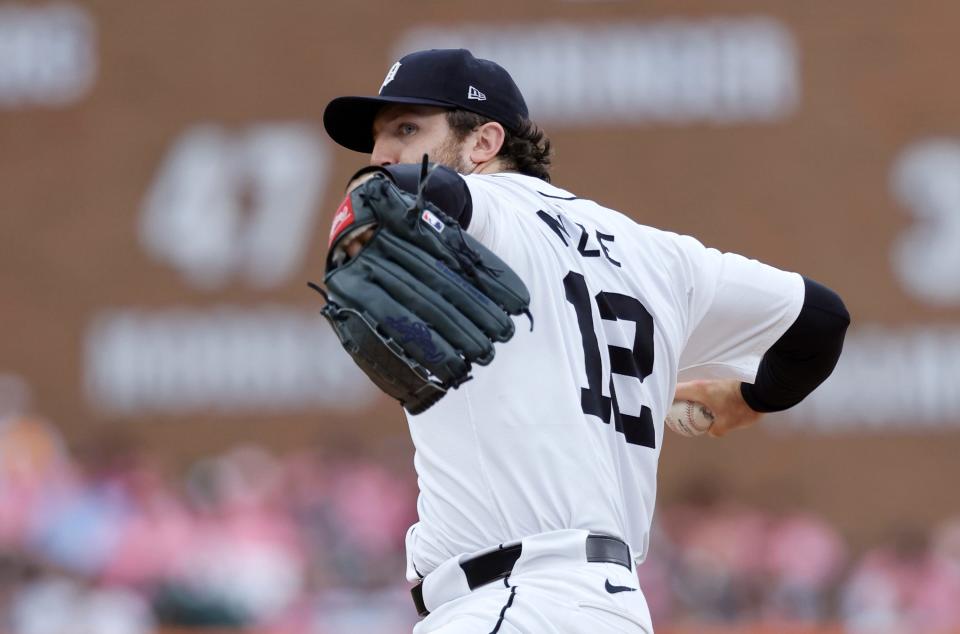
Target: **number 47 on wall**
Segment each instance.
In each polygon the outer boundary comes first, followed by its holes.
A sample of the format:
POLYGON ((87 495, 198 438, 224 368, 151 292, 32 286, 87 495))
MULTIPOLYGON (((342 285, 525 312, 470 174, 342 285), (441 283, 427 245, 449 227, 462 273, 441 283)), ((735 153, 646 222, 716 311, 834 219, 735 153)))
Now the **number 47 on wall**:
POLYGON ((173 144, 143 202, 140 226, 141 243, 149 254, 179 271, 190 284, 205 290, 219 289, 239 276, 257 288, 270 288, 285 281, 297 269, 311 242, 316 212, 328 178, 330 156, 314 126, 294 123, 274 123, 254 126, 245 130, 229 131, 218 125, 199 125, 186 130, 173 144))

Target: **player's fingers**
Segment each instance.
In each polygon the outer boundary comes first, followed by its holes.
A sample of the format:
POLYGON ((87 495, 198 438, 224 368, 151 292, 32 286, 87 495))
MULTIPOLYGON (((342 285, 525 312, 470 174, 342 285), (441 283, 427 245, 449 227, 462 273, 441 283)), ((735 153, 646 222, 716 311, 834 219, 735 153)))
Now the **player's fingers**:
POLYGON ((355 257, 372 236, 375 228, 371 227, 359 235, 348 239, 341 247, 345 250, 350 259, 355 257))
POLYGON ((681 382, 677 384, 674 400, 686 400, 703 403, 709 405, 702 399, 707 398, 706 381, 691 381, 687 382, 681 382))
POLYGON ((740 382, 735 380, 703 380, 678 383, 674 400, 688 400, 703 404, 714 414, 714 422, 708 431, 711 436, 721 437, 733 430, 751 425, 758 421, 761 415, 747 406, 740 393, 740 382))

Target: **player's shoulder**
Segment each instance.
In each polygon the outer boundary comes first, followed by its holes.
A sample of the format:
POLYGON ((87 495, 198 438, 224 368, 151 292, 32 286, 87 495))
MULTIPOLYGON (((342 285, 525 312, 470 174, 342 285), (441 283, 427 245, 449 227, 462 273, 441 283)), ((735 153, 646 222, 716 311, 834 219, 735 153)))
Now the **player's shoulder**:
MULTIPOLYGON (((546 213, 565 217, 570 221, 604 233, 615 233, 621 240, 626 239, 657 243, 668 250, 681 252, 702 249, 703 245, 694 238, 645 224, 623 211, 607 207, 592 199, 582 197, 575 193, 539 178, 515 172, 501 172, 492 174, 472 174, 463 176, 473 197, 475 205, 480 201, 486 201, 490 206, 525 215, 525 211, 542 210, 546 213)), ((577 227, 569 227, 574 233, 577 227)))
POLYGON ((522 192, 534 195, 561 197, 571 199, 576 199, 575 195, 539 178, 515 172, 500 172, 491 174, 472 174, 463 176, 470 188, 479 188, 491 190, 522 192))

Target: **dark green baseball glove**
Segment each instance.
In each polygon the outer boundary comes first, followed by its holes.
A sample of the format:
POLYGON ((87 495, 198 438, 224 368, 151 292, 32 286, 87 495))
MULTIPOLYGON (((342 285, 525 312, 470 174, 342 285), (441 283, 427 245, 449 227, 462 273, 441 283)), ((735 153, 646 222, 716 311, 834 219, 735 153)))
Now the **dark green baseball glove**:
POLYGON ((529 314, 529 291, 513 270, 439 209, 421 197, 429 171, 424 162, 419 196, 415 197, 398 188, 388 171, 382 169, 346 196, 334 217, 325 277, 328 294, 315 285, 310 285, 328 298, 322 312, 353 359, 382 390, 399 401, 410 414, 421 413, 470 377, 471 364, 487 365, 494 357, 493 342, 505 342, 515 334, 511 315, 529 314), (348 257, 342 246, 371 229, 373 233, 354 257, 348 257))

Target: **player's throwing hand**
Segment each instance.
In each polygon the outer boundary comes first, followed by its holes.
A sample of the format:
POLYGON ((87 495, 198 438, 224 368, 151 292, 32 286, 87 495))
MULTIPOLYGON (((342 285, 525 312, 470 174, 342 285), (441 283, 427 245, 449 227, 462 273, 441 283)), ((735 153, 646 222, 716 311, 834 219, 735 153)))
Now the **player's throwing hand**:
POLYGON ((741 380, 701 380, 678 383, 674 400, 686 400, 704 404, 713 414, 714 420, 707 433, 715 437, 721 437, 733 430, 749 426, 760 420, 763 414, 750 408, 745 401, 741 393, 741 380))

